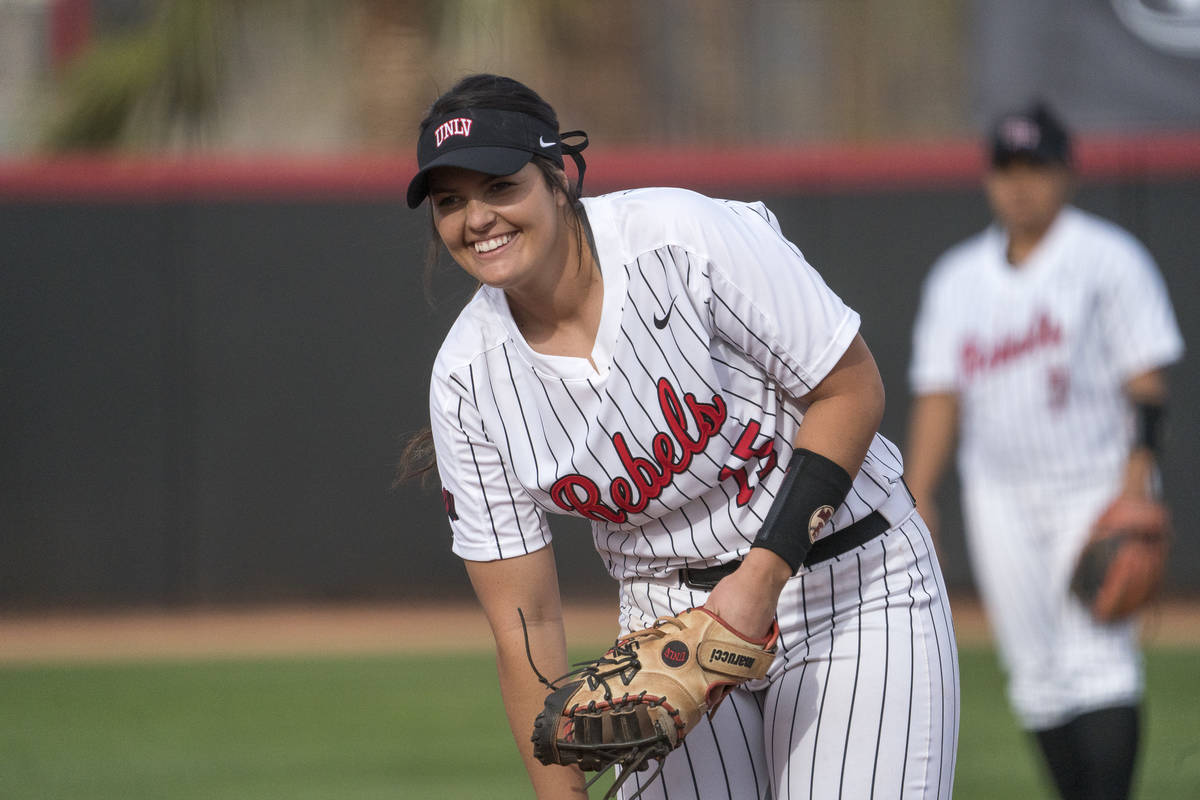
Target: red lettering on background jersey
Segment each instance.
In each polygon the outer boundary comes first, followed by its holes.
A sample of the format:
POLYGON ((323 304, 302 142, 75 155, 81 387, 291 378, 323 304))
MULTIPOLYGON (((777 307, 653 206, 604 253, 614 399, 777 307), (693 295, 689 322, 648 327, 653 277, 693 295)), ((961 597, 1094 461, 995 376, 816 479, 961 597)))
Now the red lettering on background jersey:
POLYGON ((1019 335, 1009 335, 992 344, 982 343, 974 338, 969 338, 964 342, 960 355, 961 368, 964 378, 970 379, 983 372, 999 367, 1042 348, 1059 344, 1063 338, 1062 327, 1050 317, 1048 313, 1041 311, 1035 318, 1027 330, 1019 335))
POLYGON ((550 496, 559 507, 596 521, 624 523, 630 513, 639 513, 668 487, 677 475, 686 472, 694 456, 704 451, 726 420, 727 412, 725 401, 718 395, 714 395, 711 402, 702 402, 689 392, 681 400, 667 379, 661 377, 658 382, 658 399, 669 432, 658 431, 652 438, 650 449, 653 460, 632 455, 622 433, 612 435, 612 443, 627 476, 616 477, 610 484, 607 504, 595 482, 586 476, 574 474, 564 476, 551 485, 550 496), (688 412, 695 424, 694 434, 689 431, 688 412))
POLYGON ((1047 372, 1048 394, 1048 403, 1050 408, 1055 411, 1060 411, 1066 407, 1070 394, 1070 374, 1068 369, 1064 367, 1051 367, 1047 372))

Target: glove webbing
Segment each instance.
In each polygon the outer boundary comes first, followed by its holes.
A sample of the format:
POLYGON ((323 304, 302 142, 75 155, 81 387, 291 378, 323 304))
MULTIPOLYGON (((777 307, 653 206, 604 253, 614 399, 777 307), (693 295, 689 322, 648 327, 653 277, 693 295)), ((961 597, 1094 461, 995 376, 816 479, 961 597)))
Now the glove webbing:
MULTIPOLYGON (((612 800, 631 775, 646 768, 651 757, 658 760, 658 766, 639 790, 627 800, 635 800, 657 779, 665 765, 665 757, 672 749, 661 735, 656 734, 623 744, 618 750, 603 744, 557 744, 557 748, 569 750, 580 756, 579 761, 590 761, 589 768, 596 768, 596 774, 585 783, 585 791, 618 764, 622 767, 621 773, 604 795, 603 800, 612 800)), ((616 658, 602 657, 573 665, 574 669, 552 681, 545 678, 532 659, 526 621, 522 610, 518 607, 528 662, 539 681, 553 692, 564 691, 569 694, 574 691, 574 684, 558 685, 562 680, 582 673, 592 689, 602 685, 607 699, 613 702, 613 707, 626 703, 634 697, 626 693, 623 697, 615 699, 607 681, 618 676, 627 684, 641 667, 635 651, 637 644, 634 636, 618 641, 610 651, 616 658), (610 665, 609 669, 601 670, 599 665, 610 665)), ((634 709, 636 730, 643 732, 651 727, 645 717, 644 692, 634 709)), ((683 728, 675 709, 667 708, 678 727, 683 728)), ((599 704, 591 703, 587 711, 600 711, 599 704)), ((662 698, 655 698, 652 703, 663 703, 662 698)), ((577 717, 577 705, 570 710, 577 717)), ((601 724, 610 723, 606 718, 601 724)), ((586 731, 593 734, 598 731, 586 731)))

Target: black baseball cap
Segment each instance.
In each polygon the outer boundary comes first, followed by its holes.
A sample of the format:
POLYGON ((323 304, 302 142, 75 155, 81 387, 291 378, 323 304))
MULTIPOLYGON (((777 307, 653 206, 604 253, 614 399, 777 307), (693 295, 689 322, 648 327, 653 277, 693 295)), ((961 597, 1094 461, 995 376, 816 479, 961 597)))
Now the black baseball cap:
POLYGON ((428 172, 436 167, 456 166, 492 175, 509 175, 521 170, 537 153, 549 157, 559 168, 563 167, 563 149, 559 132, 536 117, 517 111, 482 108, 469 108, 451 112, 433 120, 423 130, 418 142, 418 171, 407 188, 407 203, 410 208, 417 208, 428 194, 428 172))
POLYGON ((991 131, 991 162, 994 167, 1003 167, 1017 160, 1046 165, 1054 164, 1069 165, 1071 161, 1071 147, 1070 134, 1062 123, 1044 103, 1038 102, 1028 109, 1005 114, 996 121, 991 131))

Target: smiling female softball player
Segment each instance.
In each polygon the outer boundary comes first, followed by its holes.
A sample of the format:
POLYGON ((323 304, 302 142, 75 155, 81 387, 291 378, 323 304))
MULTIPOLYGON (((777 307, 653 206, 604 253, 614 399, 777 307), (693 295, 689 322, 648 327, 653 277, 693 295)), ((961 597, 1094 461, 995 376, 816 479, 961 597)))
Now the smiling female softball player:
POLYGON ((661 777, 628 776, 621 792, 655 798, 949 798, 954 770, 959 708, 956 646, 943 582, 930 537, 903 482, 898 449, 877 433, 885 392, 854 312, 829 288, 761 203, 732 202, 666 187, 581 198, 582 148, 563 141, 553 108, 522 83, 492 74, 467 77, 435 101, 420 128, 417 172, 407 193, 413 209, 425 202, 443 247, 481 286, 448 332, 434 365, 430 393, 432 439, 453 539, 495 635, 502 701, 538 797, 584 796, 583 777, 576 767, 546 766, 534 759, 528 736, 546 693, 529 666, 518 607, 527 619, 530 655, 546 674, 567 670, 559 590, 547 513, 590 519, 596 551, 619 586, 619 619, 623 632, 642 630, 658 617, 701 606, 747 637, 760 637, 778 622, 778 651, 766 679, 744 682, 666 758, 661 777), (576 161, 580 181, 573 186, 564 171, 564 153, 576 161))

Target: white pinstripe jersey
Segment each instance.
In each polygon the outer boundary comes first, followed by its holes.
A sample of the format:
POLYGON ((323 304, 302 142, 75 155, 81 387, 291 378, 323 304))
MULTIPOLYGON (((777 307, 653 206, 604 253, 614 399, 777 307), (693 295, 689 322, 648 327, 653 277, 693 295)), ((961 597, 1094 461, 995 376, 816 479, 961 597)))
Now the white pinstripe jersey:
POLYGON ((1085 481, 1118 474, 1128 455, 1132 432, 1130 409, 1122 387, 1127 378, 1178 360, 1184 347, 1161 275, 1146 249, 1130 234, 1112 223, 1072 207, 1065 207, 1025 264, 1015 269, 1006 262, 1007 234, 995 225, 954 247, 939 259, 926 280, 914 333, 910 383, 915 394, 951 391, 959 394, 960 420, 959 468, 965 480, 1001 481, 1011 484, 1085 481))
MULTIPOLYGON (((543 355, 532 350, 518 332, 502 292, 483 286, 459 316, 438 352, 431 383, 431 423, 456 554, 480 561, 518 556, 542 547, 551 539, 545 513, 569 513, 590 519, 596 546, 613 577, 661 576, 685 564, 695 566, 723 562, 747 552, 781 482, 805 404, 795 401, 829 373, 857 333, 859 321, 780 231, 776 218, 764 205, 715 200, 681 189, 646 189, 584 199, 604 283, 604 306, 591 360, 543 355)), ((877 435, 847 500, 824 529, 827 536, 878 507, 897 485, 902 468, 896 447, 877 435)))

